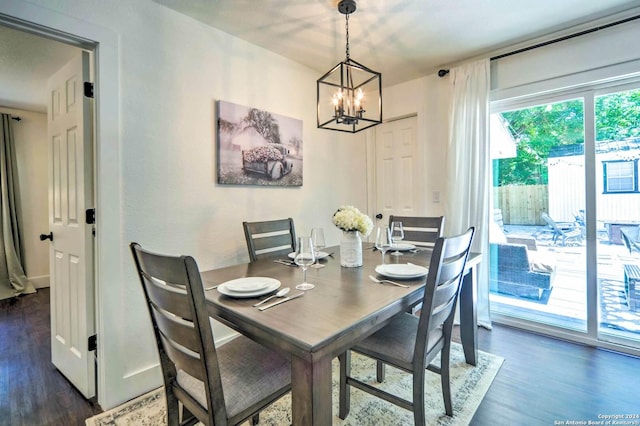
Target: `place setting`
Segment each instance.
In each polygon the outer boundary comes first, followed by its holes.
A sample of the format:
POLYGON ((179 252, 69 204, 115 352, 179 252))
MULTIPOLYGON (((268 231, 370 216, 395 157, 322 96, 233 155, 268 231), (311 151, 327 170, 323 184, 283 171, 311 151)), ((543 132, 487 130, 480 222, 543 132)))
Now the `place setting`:
MULTIPOLYGON (((410 263, 386 263, 385 256, 388 251, 394 249, 394 239, 392 230, 387 226, 377 227, 375 245, 376 249, 381 252, 381 257, 382 263, 376 266, 375 272, 385 278, 390 278, 398 280, 405 280, 421 278, 428 274, 428 268, 410 263)), ((380 279, 371 275, 369 277, 372 281, 380 283, 388 283, 403 287, 410 287, 405 284, 398 283, 387 279, 380 279)), ((393 222, 395 224, 400 222, 393 222)))

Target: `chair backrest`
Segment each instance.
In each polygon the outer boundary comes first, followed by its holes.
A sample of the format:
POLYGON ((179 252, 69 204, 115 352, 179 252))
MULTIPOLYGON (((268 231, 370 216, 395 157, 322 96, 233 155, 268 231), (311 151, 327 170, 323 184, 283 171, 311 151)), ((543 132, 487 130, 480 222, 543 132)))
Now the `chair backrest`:
POLYGON ((250 261, 253 262, 263 258, 272 258, 282 256, 295 251, 296 245, 296 238, 293 218, 256 222, 243 222, 243 225, 250 261))
POLYGON ((404 237, 404 241, 419 246, 433 247, 437 239, 443 236, 445 216, 433 217, 419 217, 401 216, 389 215, 389 227, 391 227, 391 223, 395 221, 399 221, 403 223, 404 237))
POLYGON ((548 214, 543 212, 541 215, 542 219, 546 222, 549 227, 553 229, 556 233, 560 234, 564 233, 563 232, 558 225, 548 214))
POLYGON ((445 238, 441 237, 437 239, 432 255, 426 283, 425 291, 418 329, 414 354, 414 364, 418 365, 425 362, 425 354, 429 348, 430 336, 435 332, 442 332, 445 341, 450 341, 455 314, 455 309, 467 260, 475 230, 473 226, 464 233, 456 236, 445 238))
MULTIPOLYGON (((130 246, 143 289, 153 326, 160 358, 166 394, 168 401, 180 400, 188 410, 206 424, 226 424, 227 416, 215 345, 205 301, 205 296, 199 271, 195 260, 188 256, 175 257, 152 253, 145 250, 137 243, 132 242, 130 246), (203 407, 176 381, 179 370, 204 383, 206 399, 213 407, 203 407)), ((168 414, 178 416, 177 412, 168 414)))
POLYGON ((626 227, 620 227, 620 234, 624 244, 631 255, 635 251, 640 251, 640 243, 639 239, 640 233, 640 226, 628 226, 626 227))

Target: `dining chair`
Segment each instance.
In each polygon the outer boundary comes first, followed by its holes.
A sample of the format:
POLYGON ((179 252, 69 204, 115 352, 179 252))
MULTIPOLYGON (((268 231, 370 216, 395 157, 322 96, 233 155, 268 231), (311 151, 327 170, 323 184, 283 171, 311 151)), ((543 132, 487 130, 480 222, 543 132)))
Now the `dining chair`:
POLYGON ((396 216, 391 214, 389 217, 389 227, 393 221, 399 221, 403 223, 404 237, 404 241, 418 246, 427 247, 433 247, 437 239, 443 235, 445 220, 445 216, 433 217, 396 216))
POLYGON ((243 226, 248 250, 251 263, 263 258, 271 258, 286 255, 295 251, 296 245, 296 237, 293 219, 292 218, 267 221, 251 222, 243 222, 243 226))
POLYGON ((193 425, 199 421, 206 425, 237 425, 251 418, 251 424, 258 424, 259 412, 291 390, 290 360, 270 350, 242 335, 216 348, 205 301, 205 296, 199 271, 195 260, 189 256, 168 256, 149 252, 134 242, 130 246, 146 300, 154 331, 163 376, 167 408, 167 425, 193 425), (183 405, 180 413, 179 403, 183 405))
MULTIPOLYGON (((415 425, 425 425, 424 395, 425 391, 425 368, 440 375, 445 411, 448 416, 453 416, 449 376, 450 372, 449 360, 451 337, 457 300, 474 231, 472 226, 465 233, 449 238, 438 237, 435 245, 426 282, 423 305, 419 318, 406 312, 397 316, 381 329, 358 343, 349 350, 339 355, 340 367, 339 402, 339 418, 346 419, 350 408, 350 385, 359 389, 413 412, 415 425), (380 389, 351 376, 351 350, 381 362, 383 367, 386 363, 413 375, 413 399, 410 401, 380 389), (439 353, 441 357, 440 366, 431 364, 439 353)), ((377 381, 381 383, 384 379, 384 369, 377 367, 377 381)))

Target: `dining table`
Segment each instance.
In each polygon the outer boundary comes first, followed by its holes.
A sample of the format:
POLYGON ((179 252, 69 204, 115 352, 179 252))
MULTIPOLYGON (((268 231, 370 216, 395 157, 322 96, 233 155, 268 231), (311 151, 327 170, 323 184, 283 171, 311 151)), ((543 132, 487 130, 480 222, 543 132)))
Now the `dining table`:
MULTIPOLYGON (((359 267, 341 267, 339 246, 325 248, 325 257, 307 271, 307 281, 314 284, 314 289, 305 291, 302 296, 261 311, 254 304, 276 291, 257 297, 231 297, 222 293, 220 287, 206 291, 208 312, 213 319, 254 340, 291 358, 292 424, 298 426, 306 425, 325 426, 332 424, 332 360, 361 340, 388 324, 394 316, 409 311, 423 299, 426 275, 409 279, 396 280, 409 288, 372 281, 370 277, 385 278, 376 273, 376 267, 382 263, 382 255, 371 244, 363 243, 363 265, 359 267)), ((267 259, 200 272, 204 282, 220 284, 243 277, 263 277, 279 281, 281 288, 290 287, 289 296, 302 293, 294 288, 302 281, 302 270, 286 257, 279 259, 267 259)), ((460 336, 467 364, 475 365, 477 358, 476 270, 481 260, 481 254, 471 252, 468 258, 459 301, 460 336)), ((416 248, 399 256, 385 255, 385 263, 402 263, 429 267, 432 248, 416 248)), ((265 304, 280 299, 275 298, 265 304)))

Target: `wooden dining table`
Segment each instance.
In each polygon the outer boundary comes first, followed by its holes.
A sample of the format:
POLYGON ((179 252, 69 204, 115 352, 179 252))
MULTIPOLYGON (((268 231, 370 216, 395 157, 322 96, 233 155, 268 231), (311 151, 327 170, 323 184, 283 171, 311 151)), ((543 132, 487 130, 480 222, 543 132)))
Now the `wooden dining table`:
MULTIPOLYGON (((374 270, 381 262, 381 253, 365 242, 363 246, 363 266, 354 268, 340 267, 339 247, 330 247, 325 251, 333 254, 320 261, 322 268, 309 268, 306 279, 316 287, 305 292, 303 296, 262 311, 252 306, 267 295, 256 298, 234 298, 221 294, 217 289, 206 291, 210 316, 240 333, 291 358, 292 366, 292 425, 332 425, 332 360, 360 340, 375 332, 389 322, 394 316, 407 311, 420 302, 423 296, 426 276, 415 279, 402 280, 409 288, 377 283, 369 279, 370 274, 382 279, 374 270)), ((281 288, 290 287, 290 296, 300 292, 294 287, 303 281, 301 267, 286 265, 269 260, 260 261, 201 272, 205 286, 243 277, 269 277, 281 281, 281 288)), ((477 359, 476 270, 481 258, 480 253, 470 253, 460 297, 460 327, 461 339, 467 364, 475 365, 477 359)), ((402 256, 385 255, 385 263, 409 263, 429 267, 432 250, 421 249, 416 252, 405 251, 402 256)))

